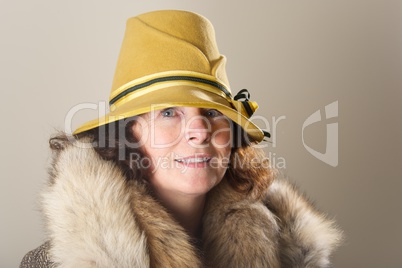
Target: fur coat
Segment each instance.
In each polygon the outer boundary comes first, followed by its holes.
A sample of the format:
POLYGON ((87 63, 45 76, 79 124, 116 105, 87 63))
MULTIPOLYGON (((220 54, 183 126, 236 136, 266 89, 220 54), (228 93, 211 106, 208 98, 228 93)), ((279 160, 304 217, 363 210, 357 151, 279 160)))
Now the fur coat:
POLYGON ((57 144, 48 184, 42 195, 42 208, 46 219, 49 241, 25 255, 20 267, 99 267, 103 268, 120 267, 285 267, 328 267, 330 255, 340 242, 341 234, 334 224, 314 209, 307 199, 285 180, 275 180, 261 200, 255 201, 246 199, 231 189, 224 180, 208 194, 203 220, 202 240, 198 248, 184 230, 160 204, 150 196, 145 186, 140 182, 126 180, 117 166, 109 161, 102 160, 92 148, 81 149, 82 143, 77 141, 73 143, 57 144))

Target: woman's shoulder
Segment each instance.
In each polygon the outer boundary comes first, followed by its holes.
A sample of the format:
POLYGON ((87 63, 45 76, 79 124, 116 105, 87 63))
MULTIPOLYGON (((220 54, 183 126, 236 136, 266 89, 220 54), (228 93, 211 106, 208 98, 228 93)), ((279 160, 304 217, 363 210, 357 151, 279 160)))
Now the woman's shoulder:
POLYGON ((49 255, 50 243, 49 241, 43 244, 37 248, 27 253, 23 258, 20 265, 20 268, 55 268, 56 266, 50 259, 49 255))

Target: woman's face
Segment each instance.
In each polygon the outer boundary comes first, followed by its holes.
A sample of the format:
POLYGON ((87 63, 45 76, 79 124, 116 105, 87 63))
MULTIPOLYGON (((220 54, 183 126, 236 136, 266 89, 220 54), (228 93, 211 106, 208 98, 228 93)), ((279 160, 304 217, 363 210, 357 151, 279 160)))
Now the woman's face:
POLYGON ((204 195, 222 180, 228 164, 231 150, 231 121, 217 110, 189 107, 174 107, 158 111, 154 111, 140 116, 138 121, 133 126, 133 132, 139 141, 146 156, 151 160, 148 177, 152 186, 157 193, 163 193, 187 195, 204 195))

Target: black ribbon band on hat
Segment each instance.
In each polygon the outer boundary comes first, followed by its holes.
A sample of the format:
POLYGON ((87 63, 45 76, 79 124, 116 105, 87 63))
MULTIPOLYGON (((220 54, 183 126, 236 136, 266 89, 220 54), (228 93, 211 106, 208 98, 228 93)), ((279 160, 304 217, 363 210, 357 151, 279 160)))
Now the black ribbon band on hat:
POLYGON ((109 105, 113 104, 123 97, 133 92, 142 88, 147 87, 153 84, 162 82, 179 80, 190 81, 207 84, 215 87, 219 89, 225 93, 228 97, 232 97, 231 96, 230 92, 226 89, 226 87, 221 84, 217 82, 206 79, 196 77, 188 76, 167 76, 169 77, 164 77, 156 78, 140 84, 136 85, 125 90, 113 98, 109 101, 109 105))

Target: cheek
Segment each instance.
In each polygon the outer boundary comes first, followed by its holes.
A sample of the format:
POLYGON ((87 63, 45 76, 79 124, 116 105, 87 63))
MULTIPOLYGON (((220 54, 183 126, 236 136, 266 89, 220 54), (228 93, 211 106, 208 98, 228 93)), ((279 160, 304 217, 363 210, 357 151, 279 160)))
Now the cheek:
POLYGON ((158 149, 165 149, 175 145, 180 141, 183 136, 183 135, 179 128, 173 127, 160 127, 156 128, 150 133, 148 145, 149 143, 153 148, 158 149))
POLYGON ((226 150, 230 151, 232 145, 233 135, 230 127, 229 126, 225 126, 225 127, 220 128, 213 132, 213 134, 211 138, 211 141, 214 147, 218 149, 226 150))
POLYGON ((230 157, 232 148, 233 132, 232 132, 230 127, 229 126, 225 126, 225 127, 219 129, 213 133, 212 144, 215 149, 218 153, 220 158, 216 159, 217 163, 218 171, 222 173, 222 177, 226 170, 230 161, 230 157))
POLYGON ((151 151, 154 149, 160 149, 167 148, 177 143, 183 135, 181 130, 179 126, 181 124, 164 124, 166 123, 152 124, 149 118, 140 118, 133 127, 133 133, 139 142, 140 146, 144 146, 147 151, 151 151))
POLYGON ((145 146, 146 146, 149 140, 150 132, 149 124, 146 118, 147 117, 139 116, 138 116, 133 126, 132 127, 132 133, 137 141, 140 147, 145 146))

